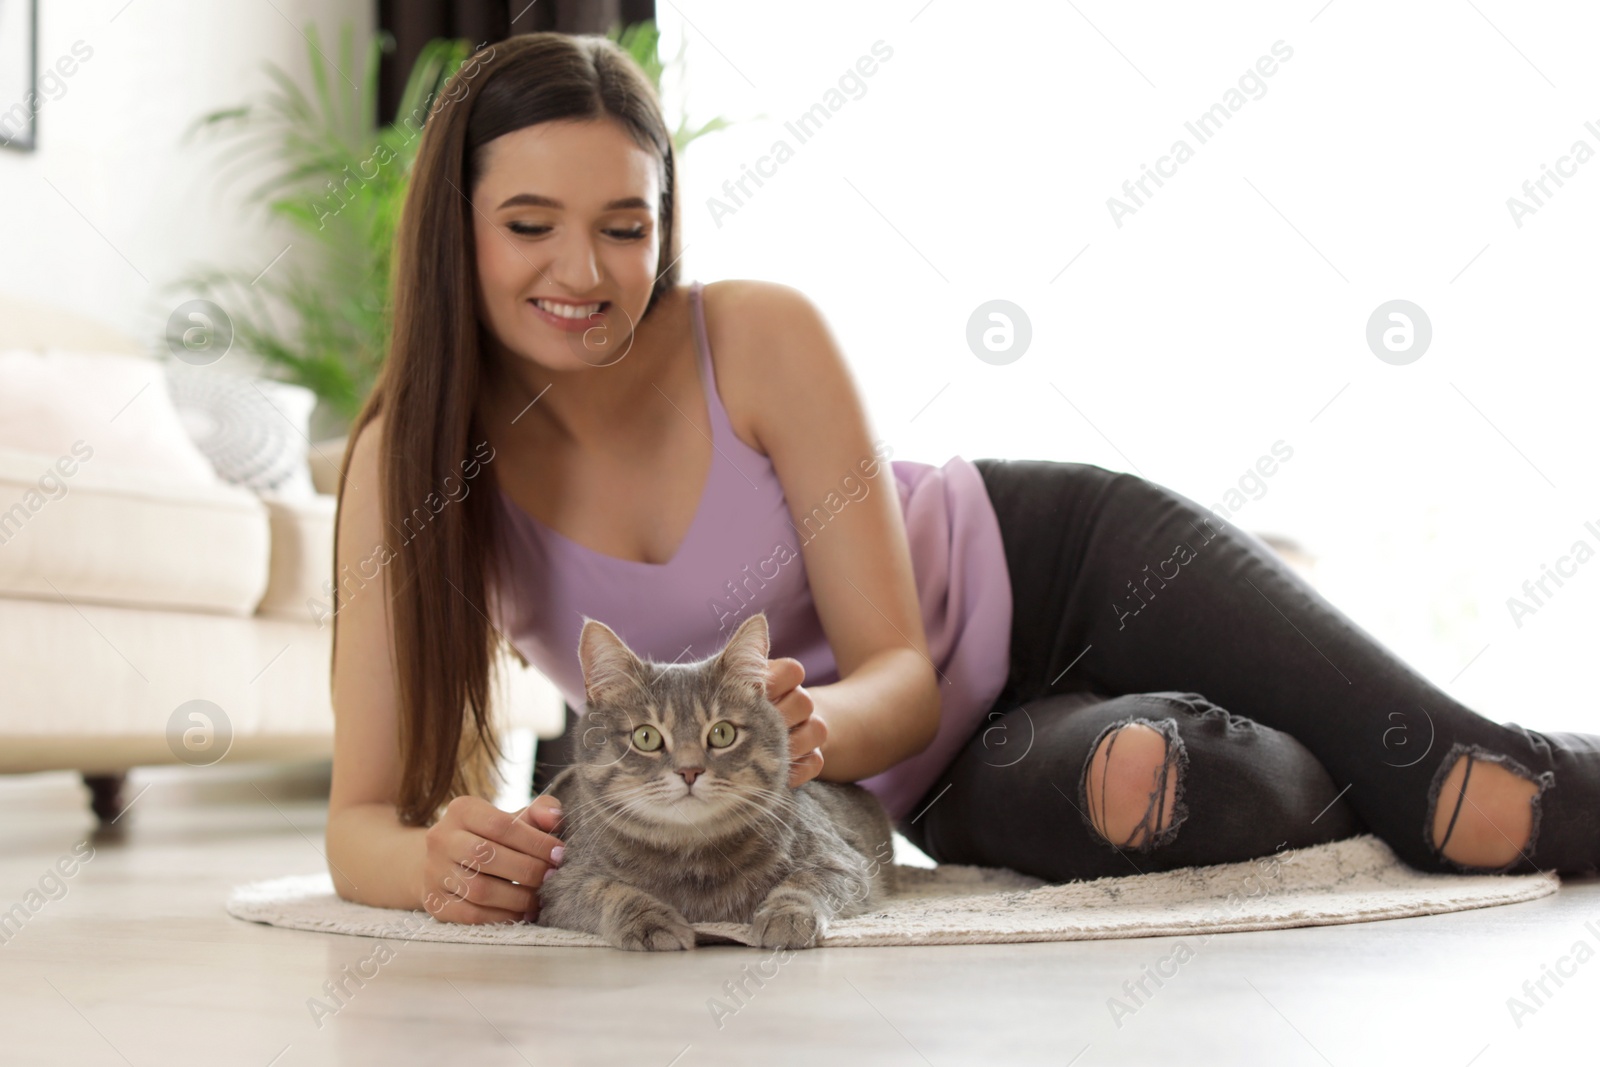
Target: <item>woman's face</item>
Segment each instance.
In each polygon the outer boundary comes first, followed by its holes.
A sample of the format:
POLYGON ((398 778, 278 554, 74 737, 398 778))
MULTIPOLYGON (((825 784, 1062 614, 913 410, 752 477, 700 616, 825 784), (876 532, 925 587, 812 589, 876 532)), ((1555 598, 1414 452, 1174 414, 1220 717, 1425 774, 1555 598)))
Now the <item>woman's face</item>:
POLYGON ((553 370, 570 370, 613 363, 625 354, 654 287, 660 252, 659 219, 660 179, 658 158, 636 144, 618 123, 606 120, 545 122, 503 135, 486 145, 486 161, 472 195, 480 318, 509 353, 553 370))

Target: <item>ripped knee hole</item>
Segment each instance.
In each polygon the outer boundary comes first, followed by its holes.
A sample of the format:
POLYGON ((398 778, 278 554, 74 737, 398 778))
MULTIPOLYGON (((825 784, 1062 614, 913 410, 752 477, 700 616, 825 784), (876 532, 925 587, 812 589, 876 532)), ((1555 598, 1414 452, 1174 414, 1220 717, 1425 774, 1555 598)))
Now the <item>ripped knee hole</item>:
POLYGON ((1506 870, 1530 853, 1537 830, 1540 796, 1554 778, 1549 771, 1535 778, 1515 761, 1480 748, 1457 744, 1442 762, 1430 790, 1429 834, 1434 848, 1440 855, 1463 867, 1493 871, 1506 870))
POLYGON ((1132 720, 1107 727, 1094 749, 1084 773, 1085 815, 1095 833, 1114 846, 1146 851, 1172 839, 1182 818, 1179 811, 1184 757, 1181 739, 1168 732, 1173 727, 1132 720))

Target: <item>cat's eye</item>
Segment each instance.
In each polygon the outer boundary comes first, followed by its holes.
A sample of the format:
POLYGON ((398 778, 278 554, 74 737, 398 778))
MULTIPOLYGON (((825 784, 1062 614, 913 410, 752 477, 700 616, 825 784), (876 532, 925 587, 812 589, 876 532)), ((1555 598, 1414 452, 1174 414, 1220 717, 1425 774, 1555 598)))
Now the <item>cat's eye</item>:
POLYGON ((632 740, 635 747, 645 752, 653 752, 658 750, 662 747, 663 741, 661 733, 656 727, 647 724, 637 727, 632 734, 632 740))
POLYGON ((729 721, 720 721, 711 727, 708 738, 709 745, 714 748, 726 748, 734 742, 737 732, 736 727, 729 721))

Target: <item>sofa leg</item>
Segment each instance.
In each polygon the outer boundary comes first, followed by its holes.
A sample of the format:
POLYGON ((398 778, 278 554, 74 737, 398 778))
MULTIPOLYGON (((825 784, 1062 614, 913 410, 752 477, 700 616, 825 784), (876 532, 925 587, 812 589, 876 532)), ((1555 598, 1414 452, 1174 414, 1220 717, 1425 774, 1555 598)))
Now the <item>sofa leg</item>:
POLYGON ((126 771, 107 774, 82 774, 82 780, 91 792, 91 809, 103 827, 121 814, 123 789, 127 779, 126 771))

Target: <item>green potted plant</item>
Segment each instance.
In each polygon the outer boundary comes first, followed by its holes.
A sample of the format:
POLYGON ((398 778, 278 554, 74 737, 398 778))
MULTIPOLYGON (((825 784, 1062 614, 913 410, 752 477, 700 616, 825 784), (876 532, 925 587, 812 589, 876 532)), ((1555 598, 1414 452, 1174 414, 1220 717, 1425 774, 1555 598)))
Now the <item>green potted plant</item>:
POLYGON ((222 172, 225 183, 262 158, 276 162, 271 172, 248 193, 247 202, 264 205, 267 215, 289 224, 290 240, 278 259, 253 269, 205 267, 179 280, 173 287, 211 298, 229 315, 236 345, 260 358, 278 376, 311 389, 318 396, 320 427, 337 432, 354 416, 380 368, 388 338, 387 286, 392 239, 418 140, 418 129, 404 118, 424 115, 432 99, 469 52, 465 41, 430 41, 412 69, 398 109, 399 122, 379 127, 375 117, 379 60, 393 39, 381 35, 368 49, 358 92, 339 71, 355 69, 352 27, 342 30, 339 64, 324 59, 314 24, 305 28, 312 83, 308 94, 277 64, 265 65, 273 86, 259 102, 208 112, 194 121, 185 139, 209 134, 230 144, 222 172), (274 314, 287 311, 294 322, 281 327, 274 314))

